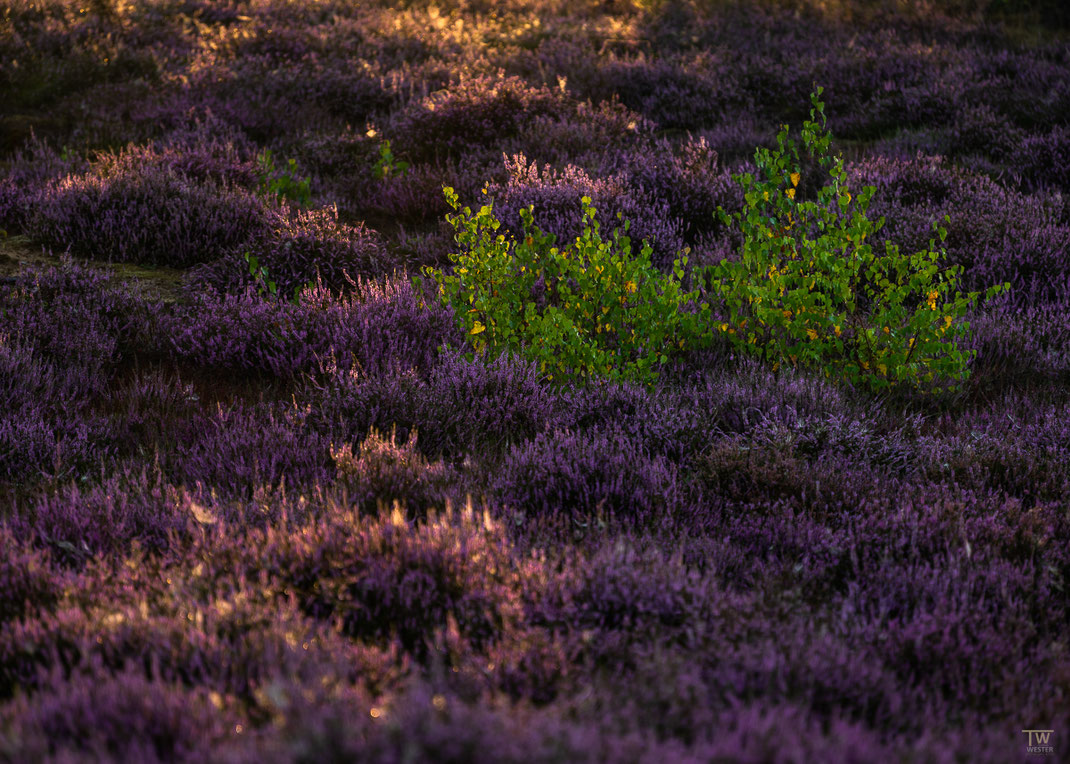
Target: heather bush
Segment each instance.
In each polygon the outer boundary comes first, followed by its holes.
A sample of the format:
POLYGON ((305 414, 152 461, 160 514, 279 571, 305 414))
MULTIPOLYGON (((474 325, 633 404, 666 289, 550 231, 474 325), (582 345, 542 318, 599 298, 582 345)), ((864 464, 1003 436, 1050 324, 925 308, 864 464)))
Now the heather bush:
POLYGON ((6 334, 0 336, 0 393, 7 404, 0 414, 0 481, 65 476, 99 462, 113 447, 111 427, 105 416, 94 410, 93 402, 107 390, 124 347, 142 330, 136 319, 144 306, 130 293, 114 287, 103 278, 76 268, 26 273, 15 279, 15 286, 0 290, 0 311, 4 316, 6 334), (71 334, 70 326, 79 326, 80 335, 71 334))
POLYGON ((601 724, 565 720, 555 713, 539 713, 523 706, 489 705, 472 702, 464 693, 424 682, 410 682, 390 698, 389 703, 371 698, 362 692, 339 693, 323 703, 304 703, 297 696, 292 704, 294 712, 279 733, 265 740, 262 749, 248 752, 248 760, 281 759, 307 755, 318 760, 332 756, 392 762, 409 757, 422 761, 465 761, 477 764, 576 761, 640 761, 642 757, 671 758, 681 752, 676 746, 632 734, 619 734, 603 729, 601 724))
POLYGON ((1068 428, 1065 422, 1066 404, 1047 405, 1022 401, 1012 394, 1000 401, 1000 405, 963 415, 955 425, 944 430, 939 439, 928 438, 920 444, 920 455, 928 474, 935 480, 948 480, 964 486, 996 490, 1020 499, 1029 506, 1039 503, 1060 501, 1070 490, 1070 472, 1066 465, 1068 428))
POLYGON ((654 201, 667 204, 669 217, 681 221, 683 240, 692 245, 702 236, 719 229, 716 213, 720 206, 740 206, 743 200, 738 187, 732 180, 731 173, 720 165, 718 153, 705 138, 687 140, 676 152, 666 144, 658 145, 654 152, 615 152, 605 163, 628 178, 628 184, 642 188, 654 201))
POLYGON ((356 444, 373 428, 391 432, 404 443, 416 432, 419 451, 433 458, 444 457, 454 458, 482 452, 498 452, 514 443, 529 439, 556 420, 555 398, 541 383, 535 366, 503 355, 494 359, 479 357, 470 360, 455 352, 445 353, 425 377, 411 371, 395 370, 370 375, 340 369, 312 392, 312 417, 335 436, 356 444))
POLYGON ((640 113, 664 129, 701 129, 719 121, 730 106, 738 105, 742 100, 739 86, 729 78, 710 71, 707 62, 697 58, 678 62, 663 59, 653 62, 641 60, 618 60, 609 62, 600 69, 607 84, 626 106, 640 113))
POLYGON ((450 486, 455 479, 450 468, 439 462, 429 463, 415 447, 416 434, 399 446, 394 431, 388 439, 374 429, 370 429, 367 436, 356 449, 347 444, 330 451, 339 485, 345 489, 347 500, 356 505, 370 508, 378 504, 389 505, 396 501, 410 513, 421 514, 438 507, 445 506, 450 497, 450 486))
POLYGON ((459 181, 462 174, 467 176, 472 171, 467 167, 448 164, 444 167, 437 165, 417 165, 402 176, 377 180, 365 189, 354 202, 358 209, 366 209, 375 214, 385 216, 407 224, 419 225, 441 220, 449 208, 442 195, 443 178, 452 176, 459 181))
POLYGON ((29 694, 47 688, 49 667, 71 674, 89 664, 119 675, 127 667, 139 667, 149 678, 184 684, 188 689, 208 689, 234 704, 242 703, 255 715, 263 711, 263 687, 277 677, 316 683, 325 672, 346 676, 358 671, 371 678, 389 671, 379 656, 353 649, 335 634, 303 617, 293 599, 266 586, 249 585, 238 566, 248 552, 217 532, 199 534, 200 542, 166 558, 135 553, 117 565, 112 561, 91 561, 77 585, 68 589, 62 606, 38 618, 0 627, 0 697, 10 697, 16 687, 29 694))
POLYGON ((1015 169, 1021 173, 1021 181, 1026 188, 1033 189, 1052 187, 1066 191, 1070 190, 1070 151, 1067 147, 1070 143, 1070 131, 1064 126, 1056 126, 1047 134, 1025 136, 1014 155, 1015 169))
POLYGON ((852 454, 840 444, 823 442, 831 439, 828 432, 813 428, 797 433, 771 423, 762 423, 746 435, 730 437, 712 442, 697 459, 696 472, 708 500, 724 501, 733 506, 759 507, 770 506, 843 511, 863 507, 885 495, 893 486, 902 487, 905 481, 892 467, 905 457, 892 446, 884 450, 885 442, 847 445, 862 452, 852 454), (867 444, 876 453, 868 454, 863 450, 867 444))
POLYGON ((545 429, 555 418, 554 398, 543 384, 534 364, 503 356, 469 360, 456 353, 446 353, 432 371, 420 400, 420 417, 416 424, 426 448, 432 453, 496 452, 528 439, 545 429))
POLYGON ((101 159, 90 172, 53 181, 46 185, 27 225, 27 233, 48 246, 65 251, 69 249, 94 258, 178 267, 209 261, 246 243, 265 229, 266 206, 252 194, 237 187, 196 180, 164 162, 140 152, 130 151, 101 159))
POLYGON ((3 552, 0 563, 0 622, 5 623, 51 608, 60 597, 62 579, 52 567, 46 553, 28 548, 17 540, 7 528, 0 528, 0 548, 3 552))
POLYGON ((188 486, 203 485, 225 496, 251 496, 256 488, 273 487, 282 484, 294 490, 301 490, 333 478, 334 472, 330 457, 330 445, 326 438, 310 429, 302 412, 289 407, 276 407, 263 403, 251 410, 243 406, 221 407, 210 414, 202 414, 175 426, 172 436, 178 444, 173 453, 162 456, 165 471, 174 483, 188 486))
POLYGON ((337 208, 328 208, 295 212, 273 211, 268 218, 268 231, 238 251, 217 260, 196 267, 187 275, 191 291, 211 287, 223 292, 240 292, 254 284, 255 279, 248 264, 254 259, 275 285, 279 294, 289 297, 309 284, 319 283, 338 292, 360 277, 388 275, 403 264, 389 258, 377 235, 362 225, 349 225, 339 221, 337 208))
POLYGON ((161 475, 141 472, 121 471, 95 484, 83 485, 71 481, 51 495, 42 496, 20 508, 10 521, 14 533, 40 547, 50 550, 58 562, 78 566, 94 556, 117 556, 126 553, 134 546, 150 551, 166 549, 171 534, 184 532, 190 525, 193 516, 189 507, 193 500, 188 494, 165 482, 161 475))
POLYGON ((581 433, 562 430, 538 434, 531 442, 512 447, 494 481, 493 494, 504 504, 520 514, 545 515, 557 514, 580 519, 596 516, 615 519, 624 524, 655 523, 679 508, 686 496, 674 466, 663 458, 649 455, 641 445, 611 429, 581 433))
POLYGON ((571 109, 564 94, 545 87, 535 89, 516 77, 479 76, 465 79, 411 104, 396 114, 384 129, 400 153, 415 162, 446 158, 469 151, 501 146, 503 140, 516 136, 533 117, 566 114, 571 109))
POLYGON ((430 268, 425 272, 437 282, 442 303, 452 306, 470 343, 478 350, 517 352, 538 363, 550 380, 598 378, 633 379, 651 383, 672 353, 700 345, 709 334, 704 324, 709 305, 697 303, 698 292, 682 289, 686 256, 674 262, 672 274, 661 274, 651 263, 652 251, 648 243, 634 256, 626 222, 608 239, 602 237, 589 196, 582 199, 583 232, 563 250, 555 247, 555 237, 535 227, 531 208, 521 211, 525 231, 521 240, 495 233, 500 226, 491 205, 484 205, 477 214, 460 205, 452 189, 445 189, 456 214, 449 218, 465 251, 451 257, 455 266, 451 275, 430 268))
POLYGON ((1003 187, 986 177, 951 167, 939 159, 917 157, 911 160, 868 160, 851 166, 852 181, 873 185, 878 189, 870 209, 888 222, 875 239, 877 246, 894 239, 911 248, 922 246, 931 238, 931 222, 934 216, 949 216, 945 245, 949 262, 962 267, 961 280, 966 287, 976 290, 995 281, 1010 281, 1015 294, 1051 300, 1068 272, 1065 204, 1057 195, 1027 195, 1003 187))
POLYGON ((576 430, 598 429, 606 427, 616 427, 636 442, 642 442, 654 454, 659 454, 679 463, 686 462, 704 448, 716 427, 718 404, 722 402, 715 396, 707 397, 694 385, 678 388, 665 385, 653 389, 632 383, 611 383, 595 386, 572 387, 559 393, 559 425, 576 430))
POLYGON ((704 619, 703 612, 709 607, 711 591, 696 571, 655 551, 644 552, 623 543, 612 549, 602 549, 593 555, 591 560, 567 580, 568 590, 564 597, 565 607, 554 615, 561 627, 572 629, 594 628, 602 632, 621 632, 627 640, 641 641, 643 632, 662 632, 684 628, 690 623, 699 624, 704 619))
POLYGON ((997 112, 988 105, 983 103, 975 106, 963 106, 959 111, 949 133, 949 144, 958 155, 982 154, 998 159, 1006 157, 1022 144, 1025 134, 1014 126, 1009 118, 997 112))
POLYGON ((50 677, 48 691, 31 698, 20 699, 2 713, 6 717, 0 739, 0 755, 11 760, 101 761, 106 760, 135 760, 145 762, 203 761, 214 747, 227 738, 229 719, 210 704, 208 692, 186 690, 170 683, 149 679, 135 669, 113 675, 98 671, 88 671, 69 678, 60 673, 50 677))
POLYGON ((59 152, 44 141, 32 140, 16 152, 6 165, 5 171, 0 177, 0 228, 11 234, 21 233, 33 211, 34 206, 43 187, 49 181, 74 171, 84 170, 84 160, 76 154, 59 152))
POLYGON ((354 363, 369 371, 401 365, 429 368, 436 359, 438 346, 457 341, 458 333, 449 310, 425 302, 410 282, 403 279, 358 281, 347 296, 339 297, 323 286, 302 291, 297 304, 283 299, 262 298, 253 288, 232 295, 209 291, 197 294, 189 305, 178 305, 160 318, 163 350, 184 362, 212 368, 268 374, 287 379, 314 372, 334 360, 345 369, 354 363))
POLYGON ((516 142, 522 153, 554 166, 567 166, 578 158, 599 157, 607 152, 630 151, 646 154, 656 150, 653 141, 656 125, 640 114, 627 108, 617 98, 593 103, 589 101, 577 104, 575 113, 560 115, 538 115, 522 128, 516 142))
POLYGON ((76 406, 57 407, 37 406, 6 412, 0 416, 0 481, 14 483, 40 479, 69 477, 90 469, 105 456, 108 431, 106 423, 88 413, 76 419, 67 418, 75 415, 76 406))
POLYGON ((60 267, 25 270, 16 277, 10 287, 0 287, 0 308, 3 312, 6 332, 11 339, 34 348, 44 358, 69 369, 83 369, 90 386, 85 392, 99 392, 107 380, 107 374, 124 355, 143 345, 153 314, 151 306, 129 283, 115 282, 102 272, 64 260, 60 267), (80 327, 77 336, 68 330, 71 326, 80 327))
MULTIPOLYGON (((975 317, 971 322, 974 332, 970 342, 977 350, 975 364, 975 385, 985 389, 1027 388, 1031 386, 1058 385, 1070 375, 1070 325, 1065 310, 1065 300, 1047 301, 1004 299, 984 313, 975 317)), ((1051 290, 1055 285, 1049 282, 1047 286, 1051 290)))
POLYGON ((521 616, 517 594, 519 570, 499 527, 489 516, 479 516, 470 508, 433 515, 420 525, 409 524, 398 510, 368 517, 341 510, 308 525, 299 535, 270 529, 261 537, 250 537, 249 565, 272 576, 296 597, 303 611, 315 619, 338 623, 343 633, 352 638, 386 643, 395 639, 416 655, 425 655, 436 632, 453 627, 476 650, 498 640, 504 631, 521 616))

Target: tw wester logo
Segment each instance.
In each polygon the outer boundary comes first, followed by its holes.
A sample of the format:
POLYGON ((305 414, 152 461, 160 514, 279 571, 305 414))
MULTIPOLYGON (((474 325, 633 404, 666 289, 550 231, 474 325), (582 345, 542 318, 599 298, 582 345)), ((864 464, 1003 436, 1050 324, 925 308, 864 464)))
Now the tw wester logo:
POLYGON ((1022 730, 1022 733, 1028 734, 1027 753, 1035 755, 1051 755, 1055 752, 1052 744, 1051 746, 1053 730, 1022 730))

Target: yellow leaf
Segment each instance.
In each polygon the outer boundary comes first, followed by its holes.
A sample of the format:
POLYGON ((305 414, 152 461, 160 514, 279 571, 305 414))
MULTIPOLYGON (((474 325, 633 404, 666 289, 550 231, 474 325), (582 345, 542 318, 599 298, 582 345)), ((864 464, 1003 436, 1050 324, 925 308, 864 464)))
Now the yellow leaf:
POLYGON ((796 172, 790 174, 790 179, 793 187, 797 187, 801 179, 801 174, 796 172))
POLYGON ((486 328, 482 322, 476 321, 473 327, 468 334, 472 335, 476 335, 484 332, 486 328))
POLYGON ((788 188, 785 193, 790 199, 794 199, 795 195, 795 188, 788 188))
POLYGON ((208 509, 194 502, 190 502, 189 508, 196 521, 201 524, 208 525, 216 523, 217 519, 208 509))

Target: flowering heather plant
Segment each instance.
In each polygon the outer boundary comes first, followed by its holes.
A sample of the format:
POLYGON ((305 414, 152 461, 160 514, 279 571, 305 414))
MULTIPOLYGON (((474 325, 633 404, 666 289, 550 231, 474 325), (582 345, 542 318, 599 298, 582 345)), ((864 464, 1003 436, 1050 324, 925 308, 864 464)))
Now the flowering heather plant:
POLYGON ((0 287, 0 313, 3 317, 5 333, 0 336, 0 392, 7 404, 0 413, 0 481, 67 476, 76 471, 90 468, 114 451, 118 433, 112 421, 94 405, 106 394, 125 355, 141 346, 153 312, 133 289, 111 282, 104 274, 68 263, 49 270, 28 269, 15 278, 13 285, 0 287), (72 333, 71 326, 79 327, 79 334, 72 333))
POLYGON ((533 88, 516 77, 479 76, 465 79, 411 104, 395 116, 385 130, 386 134, 395 137, 394 144, 400 153, 417 162, 450 156, 466 151, 484 149, 500 145, 502 140, 516 135, 529 120, 538 115, 555 115, 567 113, 570 109, 564 94, 545 87, 533 88))
POLYGON ((59 599, 61 578, 51 565, 47 553, 26 547, 5 528, 0 530, 0 549, 3 553, 0 559, 0 623, 16 620, 36 612, 49 609, 59 599))
POLYGON ((98 669, 67 677, 57 672, 50 676, 48 690, 31 698, 20 698, 1 722, 5 731, 0 737, 0 755, 13 760, 135 760, 144 762, 193 761, 209 756, 213 746, 226 739, 229 719, 211 704, 208 691, 189 690, 172 683, 152 680, 134 668, 114 674, 98 669))
POLYGON ((358 281, 349 294, 339 297, 321 285, 301 293, 296 304, 288 300, 264 298, 252 288, 237 294, 221 294, 210 290, 196 295, 190 305, 179 305, 160 317, 162 351, 179 360, 203 367, 267 374, 289 380, 318 370, 334 361, 345 369, 354 363, 369 371, 407 364, 424 369, 434 364, 440 346, 460 339, 449 310, 426 302, 409 281, 402 279, 358 281))
POLYGON ((321 434, 309 431, 302 412, 262 404, 254 410, 219 408, 209 416, 199 416, 176 428, 175 438, 179 443, 173 455, 164 455, 165 470, 173 482, 190 487, 197 485, 208 486, 225 496, 251 496, 256 488, 275 487, 282 484, 294 490, 301 490, 332 479, 334 471, 330 458, 330 444, 321 434))
POLYGON ((1029 295, 1047 301, 1056 297, 1055 292, 1070 271, 1065 201, 1057 194, 1027 194, 1002 186, 991 179, 950 165, 940 157, 921 157, 893 160, 879 157, 852 164, 849 174, 851 182, 875 186, 877 190, 869 210, 884 217, 886 224, 876 235, 874 243, 877 247, 894 240, 909 248, 924 247, 932 235, 933 216, 950 216, 944 245, 949 263, 963 267, 960 275, 963 285, 976 290, 994 282, 1010 281, 1014 293, 1029 301, 1029 295))
POLYGON ((498 524, 488 516, 480 517, 470 508, 430 516, 424 524, 412 525, 397 508, 368 518, 353 512, 338 513, 307 526, 300 535, 271 531, 253 538, 247 565, 283 582, 309 616, 324 621, 337 621, 343 633, 352 638, 386 643, 395 638, 418 656, 425 654, 436 631, 452 621, 462 637, 475 649, 481 649, 498 640, 521 615, 517 594, 519 571, 498 524))
POLYGON ((602 67, 601 73, 614 93, 618 94, 624 104, 647 117, 664 129, 692 129, 704 127, 717 121, 726 108, 742 101, 739 85, 728 78, 711 71, 709 66, 700 58, 675 62, 665 59, 655 62, 639 61, 613 61, 602 67))
POLYGON ((493 359, 483 356, 470 359, 455 351, 443 353, 426 375, 401 368, 388 369, 372 374, 339 368, 312 392, 312 416, 335 437, 356 445, 374 428, 406 441, 416 432, 418 450, 432 458, 497 453, 512 444, 525 441, 556 421, 556 397, 547 389, 533 364, 503 355, 493 359))
MULTIPOLYGON (((721 228, 716 216, 719 206, 742 205, 742 196, 728 169, 721 166, 718 153, 705 138, 688 140, 676 150, 667 142, 658 142, 651 151, 620 151, 611 153, 604 161, 605 168, 627 177, 628 185, 641 188, 654 204, 649 206, 656 208, 665 203, 668 209, 660 208, 663 217, 679 220, 683 240, 693 245, 701 236, 721 228)), ((670 237, 670 247, 677 237, 670 237)))
POLYGON ((642 445, 611 429, 576 434, 566 430, 541 433, 528 443, 515 446, 509 454, 495 481, 494 494, 502 503, 522 513, 541 515, 559 514, 580 518, 602 515, 616 518, 625 524, 656 522, 665 514, 678 509, 684 493, 675 468, 663 458, 649 456, 642 445))
POLYGON ((120 154, 103 160, 88 173, 50 182, 44 190, 27 225, 27 233, 48 246, 106 260, 122 260, 160 266, 184 267, 213 259, 238 247, 264 230, 267 210, 259 199, 240 188, 195 180, 163 162, 147 161, 135 152, 120 154))
POLYGON ((597 157, 607 152, 630 150, 646 153, 651 152, 656 125, 641 115, 627 108, 616 98, 595 103, 589 101, 577 104, 575 114, 537 116, 523 128, 516 141, 523 154, 535 157, 554 166, 565 166, 579 158, 597 157))
POLYGON ((249 267, 254 260, 276 286, 277 293, 287 297, 303 290, 306 285, 319 283, 336 291, 344 290, 359 277, 390 275, 403 264, 387 254, 378 236, 363 225, 351 225, 340 222, 336 206, 320 209, 296 211, 272 210, 267 217, 268 230, 238 251, 192 269, 187 277, 193 292, 207 286, 226 292, 239 292, 254 284, 255 278, 249 267))
POLYGON ((177 488, 164 482, 160 473, 121 471, 96 484, 68 483, 59 490, 21 508, 11 520, 11 526, 20 537, 32 541, 36 546, 50 550, 57 563, 79 567, 94 556, 114 556, 126 554, 134 544, 150 552, 168 547, 169 534, 187 531, 192 516, 189 507, 192 498, 177 488))
POLYGON ((372 428, 363 442, 355 450, 349 443, 331 451, 338 482, 346 488, 347 498, 356 505, 370 508, 376 505, 397 502, 410 513, 421 514, 446 504, 449 499, 449 488, 452 477, 451 470, 440 462, 430 464, 415 448, 415 434, 399 446, 394 431, 388 439, 372 428))

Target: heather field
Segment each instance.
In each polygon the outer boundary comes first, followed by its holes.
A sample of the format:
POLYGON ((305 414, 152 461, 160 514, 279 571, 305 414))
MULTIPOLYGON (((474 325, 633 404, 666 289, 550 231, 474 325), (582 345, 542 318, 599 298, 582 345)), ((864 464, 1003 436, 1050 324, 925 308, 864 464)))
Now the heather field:
POLYGON ((388 3, 333 0, 3 0, 0 16, 0 761, 235 762, 1013 762, 1070 756, 1070 13, 1059 0, 648 0, 447 0, 388 3))

